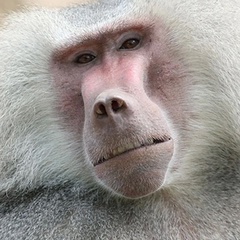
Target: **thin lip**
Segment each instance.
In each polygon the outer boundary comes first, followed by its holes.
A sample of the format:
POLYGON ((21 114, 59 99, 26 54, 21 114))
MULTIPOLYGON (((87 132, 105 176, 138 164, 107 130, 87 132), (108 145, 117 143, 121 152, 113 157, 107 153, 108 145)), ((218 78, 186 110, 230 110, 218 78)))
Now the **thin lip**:
POLYGON ((165 136, 161 138, 152 138, 152 143, 146 142, 147 143, 142 143, 141 146, 130 149, 123 152, 119 154, 115 155, 112 152, 112 156, 108 157, 110 158, 105 159, 104 157, 100 158, 98 162, 94 164, 94 167, 102 164, 103 163, 108 161, 114 158, 127 153, 135 150, 147 147, 156 145, 165 143, 172 140, 172 138, 168 136, 165 136))

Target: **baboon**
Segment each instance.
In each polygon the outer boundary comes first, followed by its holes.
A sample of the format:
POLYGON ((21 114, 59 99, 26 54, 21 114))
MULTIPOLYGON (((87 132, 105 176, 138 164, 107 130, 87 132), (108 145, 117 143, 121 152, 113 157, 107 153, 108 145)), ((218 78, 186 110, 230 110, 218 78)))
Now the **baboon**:
POLYGON ((1 239, 40 240, 84 240, 105 239, 158 240, 199 239, 223 240, 240 239, 240 183, 239 179, 240 141, 240 2, 235 0, 202 1, 190 0, 104 0, 98 2, 55 9, 32 9, 10 14, 0 32, 0 233, 1 239))

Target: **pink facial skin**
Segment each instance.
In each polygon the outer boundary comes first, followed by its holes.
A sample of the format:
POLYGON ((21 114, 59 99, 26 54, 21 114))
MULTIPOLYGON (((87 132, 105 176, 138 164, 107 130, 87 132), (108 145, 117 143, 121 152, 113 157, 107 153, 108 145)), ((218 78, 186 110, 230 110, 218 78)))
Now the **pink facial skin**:
POLYGON ((134 25, 125 29, 121 29, 111 32, 97 38, 93 37, 88 40, 76 45, 67 47, 64 51, 57 52, 54 57, 52 72, 59 100, 58 104, 63 121, 64 127, 71 130, 77 138, 83 139, 87 160, 91 162, 94 174, 98 182, 115 193, 130 198, 138 198, 155 192, 162 186, 169 164, 172 160, 176 144, 174 138, 175 134, 171 124, 184 124, 184 120, 181 107, 181 102, 184 98, 184 87, 181 81, 182 67, 180 63, 168 47, 169 41, 164 27, 160 25, 161 30, 155 31, 150 23, 148 29, 139 25, 134 25), (156 32, 162 34, 157 37, 156 32))

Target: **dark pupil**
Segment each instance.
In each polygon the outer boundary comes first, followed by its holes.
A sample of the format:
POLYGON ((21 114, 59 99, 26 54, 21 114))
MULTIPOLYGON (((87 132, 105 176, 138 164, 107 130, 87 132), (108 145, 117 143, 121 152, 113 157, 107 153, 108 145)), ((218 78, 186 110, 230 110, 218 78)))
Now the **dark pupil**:
POLYGON ((76 61, 77 63, 84 64, 88 63, 95 59, 95 56, 91 54, 83 54, 79 56, 76 61))
POLYGON ((128 40, 127 40, 122 44, 121 49, 132 49, 136 47, 137 45, 138 47, 139 41, 138 39, 130 39, 128 40))

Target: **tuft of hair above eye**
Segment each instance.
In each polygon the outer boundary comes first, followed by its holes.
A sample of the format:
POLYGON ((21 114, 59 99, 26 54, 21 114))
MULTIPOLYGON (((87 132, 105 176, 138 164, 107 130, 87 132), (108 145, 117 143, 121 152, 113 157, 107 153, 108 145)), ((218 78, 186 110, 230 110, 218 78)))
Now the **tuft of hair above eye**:
POLYGON ((125 40, 122 45, 121 45, 119 49, 122 50, 133 50, 137 48, 138 46, 139 48, 140 43, 140 39, 138 38, 131 38, 126 40, 125 40))
POLYGON ((78 64, 87 64, 91 62, 96 59, 96 56, 90 53, 83 53, 85 54, 81 54, 77 56, 74 62, 78 64))

